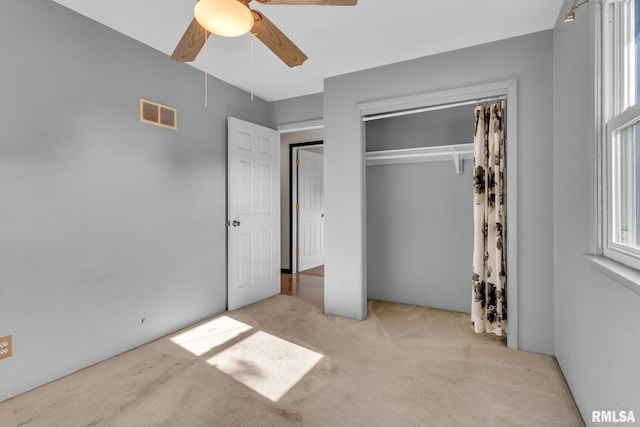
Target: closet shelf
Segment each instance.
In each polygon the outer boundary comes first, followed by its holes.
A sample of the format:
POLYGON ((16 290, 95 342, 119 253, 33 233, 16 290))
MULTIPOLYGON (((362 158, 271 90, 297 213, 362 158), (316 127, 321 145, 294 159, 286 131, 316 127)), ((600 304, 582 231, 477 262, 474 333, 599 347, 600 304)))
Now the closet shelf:
POLYGON ((463 171, 463 162, 460 160, 469 159, 473 159, 473 143, 466 144, 444 145, 440 146, 424 147, 405 149, 400 149, 366 152, 366 166, 393 164, 412 163, 438 161, 444 161, 453 160, 455 169, 457 175, 461 175, 463 171))

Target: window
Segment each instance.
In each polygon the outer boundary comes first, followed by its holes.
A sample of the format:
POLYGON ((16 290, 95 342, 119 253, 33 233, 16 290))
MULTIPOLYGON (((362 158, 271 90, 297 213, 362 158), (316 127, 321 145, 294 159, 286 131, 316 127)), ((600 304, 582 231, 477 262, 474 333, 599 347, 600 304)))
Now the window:
POLYGON ((604 255, 635 268, 640 269, 640 101, 640 62, 640 0, 609 0, 604 3, 603 14, 603 113, 606 126, 606 143, 604 147, 603 164, 604 191, 603 201, 606 205, 604 212, 602 250, 604 255))

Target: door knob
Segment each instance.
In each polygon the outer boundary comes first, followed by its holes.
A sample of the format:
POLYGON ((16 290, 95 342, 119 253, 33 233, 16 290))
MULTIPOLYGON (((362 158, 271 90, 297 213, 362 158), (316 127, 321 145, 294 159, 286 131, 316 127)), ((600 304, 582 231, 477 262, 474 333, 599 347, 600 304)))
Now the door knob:
POLYGON ((239 227, 241 225, 240 221, 235 220, 233 221, 232 222, 232 226, 235 227, 239 227))

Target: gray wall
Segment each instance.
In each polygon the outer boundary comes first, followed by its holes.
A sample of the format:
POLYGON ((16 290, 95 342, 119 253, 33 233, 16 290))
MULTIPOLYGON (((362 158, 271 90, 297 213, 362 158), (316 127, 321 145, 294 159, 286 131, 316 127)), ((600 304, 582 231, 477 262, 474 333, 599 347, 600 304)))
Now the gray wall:
MULTIPOLYGON (((591 424, 591 410, 633 410, 637 421, 640 413, 640 369, 638 363, 640 352, 640 296, 594 269, 584 255, 591 252, 595 239, 596 133, 594 129, 595 105, 595 44, 594 36, 598 6, 591 3, 578 9, 575 22, 570 24, 558 23, 554 31, 554 191, 555 299, 555 353, 575 399, 587 424, 591 424)), ((566 0, 562 10, 567 11, 572 1, 566 0)))
POLYGON ((395 149, 402 149, 455 144, 473 143, 474 113, 475 105, 469 105, 449 108, 382 119, 366 121, 366 151, 372 151, 395 149))
POLYGON ((271 107, 272 121, 278 125, 301 122, 313 120, 318 120, 323 118, 323 93, 318 93, 284 100, 275 101, 271 103, 271 107))
POLYGON ((0 69, 0 335, 14 335, 14 356, 0 361, 0 401, 226 309, 226 205, 226 115, 231 115, 264 125, 272 125, 269 104, 211 78, 209 108, 203 108, 202 73, 47 0, 3 1, 0 8, 0 51, 5 54, 0 69), (140 96, 178 108, 178 131, 173 131, 139 123, 137 101, 140 96))
POLYGON ((355 112, 357 103, 513 79, 518 81, 518 171, 519 310, 519 345, 521 349, 550 354, 554 352, 553 326, 554 306, 553 273, 553 125, 553 99, 552 92, 553 70, 553 32, 547 31, 446 53, 326 79, 324 103, 325 149, 326 262, 325 271, 325 309, 328 313, 357 318, 367 315, 363 302, 366 274, 362 269, 366 242, 364 218, 365 210, 363 193, 364 171, 361 161, 363 148, 354 137, 356 131, 355 112))
MULTIPOLYGON (((463 312, 470 312, 470 286, 473 240, 472 181, 472 160, 464 161, 465 172, 460 176, 456 176, 452 161, 368 166, 366 171, 367 277, 367 293, 369 298, 438 308, 463 312)), ((366 151, 468 143, 473 141, 474 105, 370 121, 366 123, 366 151)))

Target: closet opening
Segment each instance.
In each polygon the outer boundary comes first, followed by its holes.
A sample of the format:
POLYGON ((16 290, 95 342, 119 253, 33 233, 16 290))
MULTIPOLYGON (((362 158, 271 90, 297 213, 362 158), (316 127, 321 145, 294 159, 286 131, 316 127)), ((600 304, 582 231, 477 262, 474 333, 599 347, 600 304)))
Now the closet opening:
POLYGON ((323 129, 321 124, 314 123, 307 129, 308 123, 290 125, 294 128, 279 129, 281 133, 281 234, 281 294, 295 296, 320 302, 324 301, 324 162, 323 129), (299 125, 303 129, 295 129, 299 125))
POLYGON ((361 122, 360 133, 363 155, 363 229, 364 298, 418 305, 466 313, 471 313, 472 297, 472 274, 474 239, 474 122, 476 106, 497 101, 505 101, 506 132, 505 139, 508 167, 506 171, 507 224, 506 247, 508 279, 507 283, 509 312, 507 346, 518 349, 517 294, 517 146, 516 81, 510 81, 462 89, 375 102, 359 105, 361 122))
POLYGON ((367 279, 368 298, 468 313, 471 307, 471 271, 473 244, 473 148, 473 121, 475 104, 366 121, 366 145, 367 279), (460 156, 457 170, 454 161, 454 152, 460 156))

